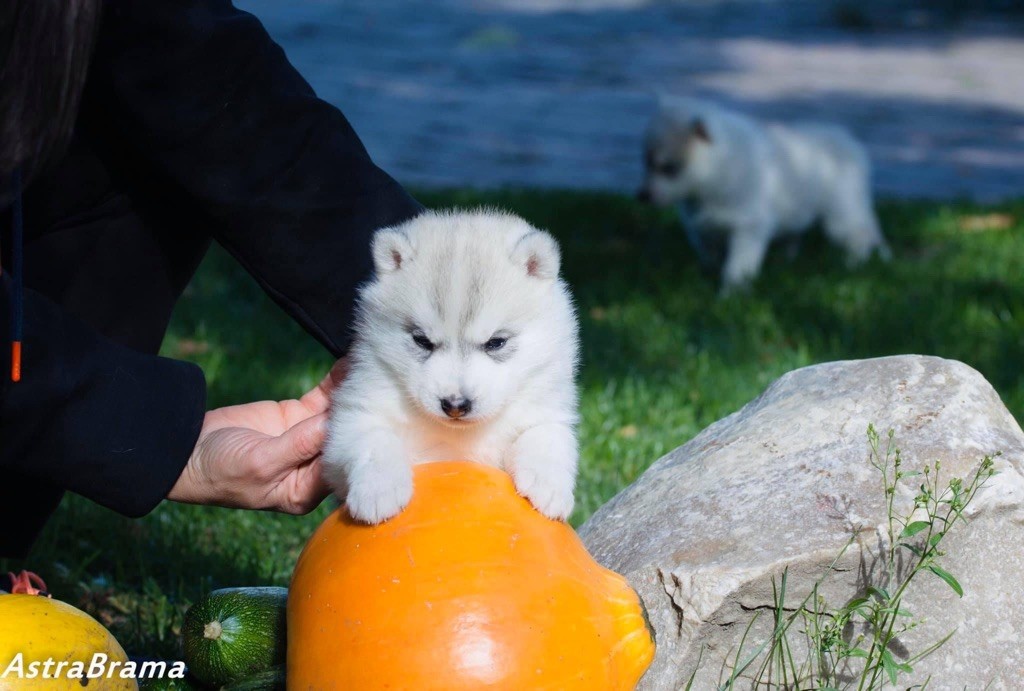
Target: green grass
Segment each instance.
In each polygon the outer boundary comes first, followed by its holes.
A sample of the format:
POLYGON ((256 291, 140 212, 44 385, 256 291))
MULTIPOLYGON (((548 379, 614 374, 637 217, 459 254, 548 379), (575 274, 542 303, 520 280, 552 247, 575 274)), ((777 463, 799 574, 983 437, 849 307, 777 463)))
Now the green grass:
MULTIPOLYGON (((1019 420, 1024 411, 1024 201, 993 208, 961 204, 884 202, 879 211, 895 252, 895 262, 846 270, 841 254, 818 236, 808 237, 795 261, 774 250, 752 292, 718 300, 716 280, 700 271, 672 213, 642 207, 619 195, 557 191, 423 192, 419 197, 430 206, 491 204, 509 208, 553 232, 562 242, 565 274, 574 291, 581 318, 583 360, 581 372, 582 462, 574 523, 579 524, 614 493, 638 477, 650 463, 759 394, 767 384, 786 371, 818 362, 904 353, 927 353, 966 361, 990 380, 1019 420)), ((74 497, 66 500, 25 563, 0 563, 0 569, 29 567, 46 576, 56 595, 97 612, 131 652, 172 656, 176 653, 175 632, 185 606, 208 588, 232 585, 285 584, 303 541, 330 507, 303 518, 167 504, 143 520, 127 521, 74 497)), ((165 344, 165 354, 197 361, 208 374, 210 405, 295 396, 318 381, 332 361, 316 343, 290 322, 223 252, 213 250, 180 303, 165 344)))

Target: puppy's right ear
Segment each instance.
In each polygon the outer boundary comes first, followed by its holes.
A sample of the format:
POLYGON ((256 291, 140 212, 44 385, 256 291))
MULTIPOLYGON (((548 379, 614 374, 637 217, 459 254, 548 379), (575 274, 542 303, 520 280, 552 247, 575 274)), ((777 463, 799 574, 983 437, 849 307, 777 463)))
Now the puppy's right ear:
POLYGON ((372 253, 376 274, 381 275, 392 273, 398 270, 412 258, 412 247, 406 235, 397 229, 385 228, 376 232, 372 241, 372 253))

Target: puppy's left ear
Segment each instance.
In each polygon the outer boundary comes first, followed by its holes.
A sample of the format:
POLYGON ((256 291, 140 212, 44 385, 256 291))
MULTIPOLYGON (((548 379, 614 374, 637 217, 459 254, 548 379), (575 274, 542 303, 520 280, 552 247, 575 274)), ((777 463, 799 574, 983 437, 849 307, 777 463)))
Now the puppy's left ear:
POLYGON ((702 118, 696 118, 691 125, 691 135, 695 138, 706 143, 710 144, 712 140, 710 134, 704 121, 702 118))
POLYGON ((519 238, 512 251, 512 260, 524 269, 529 276, 546 280, 551 280, 557 277, 560 269, 560 251, 557 243, 551 235, 544 231, 534 230, 519 238))

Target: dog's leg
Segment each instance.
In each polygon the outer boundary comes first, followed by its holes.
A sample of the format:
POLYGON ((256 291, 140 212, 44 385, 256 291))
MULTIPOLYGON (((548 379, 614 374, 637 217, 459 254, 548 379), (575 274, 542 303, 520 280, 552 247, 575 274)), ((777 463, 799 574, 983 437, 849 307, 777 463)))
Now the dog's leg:
POLYGON ((568 425, 553 423, 535 426, 524 431, 512 445, 508 470, 519 493, 525 497, 543 514, 553 519, 563 520, 571 513, 574 503, 574 489, 578 456, 577 440, 573 429, 568 425))
POLYGON ((702 224, 698 217, 691 213, 687 210, 685 204, 681 204, 677 206, 677 214, 679 221, 683 228, 686 237, 697 258, 698 262, 702 269, 706 270, 712 267, 713 263, 712 259, 704 244, 701 229, 702 224))
POLYGON ((373 424, 361 424, 356 420, 332 430, 324 450, 324 480, 346 501, 349 512, 355 519, 373 524, 379 523, 399 513, 411 500, 413 489, 413 481, 410 455, 403 441, 392 430, 373 424))
POLYGON ((767 228, 755 226, 735 230, 730 236, 728 251, 723 270, 721 291, 723 295, 728 294, 749 284, 759 273, 770 239, 767 228))
POLYGON ((879 221, 874 211, 870 194, 866 191, 851 190, 835 201, 832 208, 824 215, 823 224, 826 236, 846 251, 847 266, 855 266, 864 262, 875 252, 884 260, 890 259, 891 252, 882 233, 879 221))

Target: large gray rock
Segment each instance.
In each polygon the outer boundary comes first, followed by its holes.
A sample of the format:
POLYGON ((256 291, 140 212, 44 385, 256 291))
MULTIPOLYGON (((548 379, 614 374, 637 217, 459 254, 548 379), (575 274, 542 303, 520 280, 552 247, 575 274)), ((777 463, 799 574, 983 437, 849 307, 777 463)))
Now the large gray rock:
MULTIPOLYGON (((915 681, 933 675, 928 689, 1024 688, 1024 433, 981 374, 959 362, 930 357, 903 356, 825 364, 794 371, 780 378, 758 398, 655 463, 639 480, 604 505, 579 531, 599 562, 627 576, 646 603, 657 635, 658 653, 640 688, 677 690, 687 681, 704 649, 695 689, 715 688, 723 661, 732 654, 754 612, 763 611, 752 637, 761 640, 771 617, 772 581, 789 568, 789 603, 798 603, 855 532, 859 537, 826 583, 824 594, 832 605, 840 605, 879 577, 879 551, 885 547, 885 507, 880 473, 870 465, 866 431, 870 422, 882 432, 892 427, 907 470, 941 460, 943 476, 971 477, 984 455, 1000 452, 995 475, 972 503, 969 522, 958 524, 943 543, 947 554, 941 562, 958 578, 966 593, 962 599, 932 574, 922 573, 911 587, 904 606, 925 622, 900 640, 893 652, 919 651, 956 628, 954 636, 933 655, 915 665, 915 681)), ((909 487, 897 493, 897 505, 906 511, 914 493, 909 487)))

